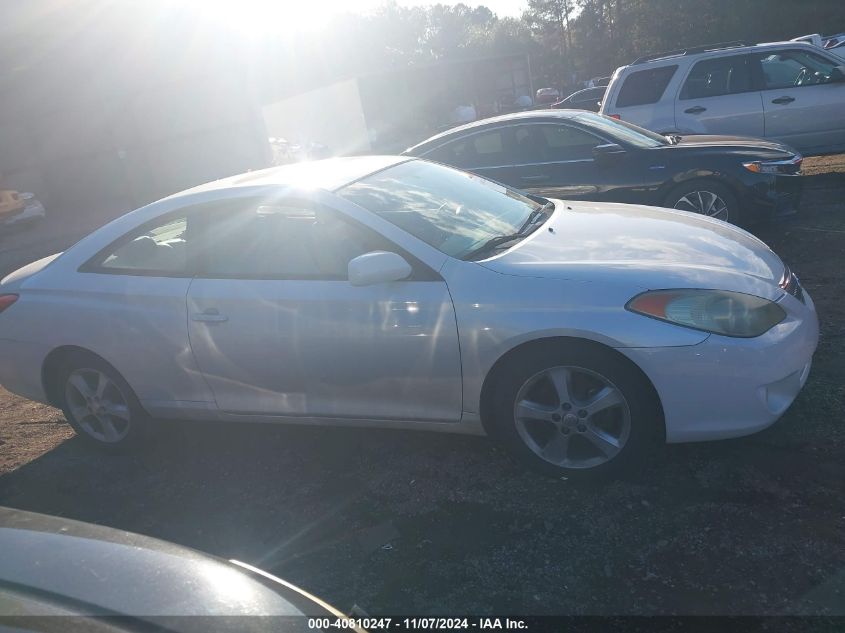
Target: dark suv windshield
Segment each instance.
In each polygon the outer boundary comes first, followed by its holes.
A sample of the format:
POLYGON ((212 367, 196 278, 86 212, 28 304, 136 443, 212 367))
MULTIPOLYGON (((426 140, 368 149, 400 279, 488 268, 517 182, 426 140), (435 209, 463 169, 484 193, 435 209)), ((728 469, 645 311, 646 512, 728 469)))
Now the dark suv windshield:
POLYGON ((492 238, 515 233, 525 224, 532 212, 540 210, 542 205, 514 190, 472 174, 437 164, 414 159, 387 169, 350 184, 337 192, 341 196, 378 215, 439 250, 453 257, 462 258, 492 238))

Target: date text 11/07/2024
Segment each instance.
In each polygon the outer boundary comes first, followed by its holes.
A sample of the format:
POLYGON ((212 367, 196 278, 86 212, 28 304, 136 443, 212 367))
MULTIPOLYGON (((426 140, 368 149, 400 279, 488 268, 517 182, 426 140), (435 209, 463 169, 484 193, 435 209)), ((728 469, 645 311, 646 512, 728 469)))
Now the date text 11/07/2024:
POLYGON ((369 617, 358 618, 351 617, 336 618, 308 618, 308 629, 363 629, 372 631, 379 630, 522 630, 529 628, 524 620, 517 618, 482 617, 476 618, 420 617, 407 618, 369 617))

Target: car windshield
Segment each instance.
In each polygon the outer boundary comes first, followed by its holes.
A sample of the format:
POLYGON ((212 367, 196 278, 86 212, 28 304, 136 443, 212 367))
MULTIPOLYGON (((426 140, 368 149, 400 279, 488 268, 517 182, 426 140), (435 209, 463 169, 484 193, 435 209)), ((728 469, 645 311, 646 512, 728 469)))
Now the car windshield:
POLYGON ((426 161, 412 160, 378 172, 346 186, 337 192, 341 196, 378 215, 446 254, 458 258, 465 258, 491 239, 516 233, 524 226, 533 212, 541 210, 542 205, 514 190, 475 175, 426 161))
POLYGON ((639 148, 650 148, 668 145, 669 141, 665 137, 635 125, 599 114, 586 113, 576 116, 577 121, 601 134, 609 137, 613 140, 639 148))

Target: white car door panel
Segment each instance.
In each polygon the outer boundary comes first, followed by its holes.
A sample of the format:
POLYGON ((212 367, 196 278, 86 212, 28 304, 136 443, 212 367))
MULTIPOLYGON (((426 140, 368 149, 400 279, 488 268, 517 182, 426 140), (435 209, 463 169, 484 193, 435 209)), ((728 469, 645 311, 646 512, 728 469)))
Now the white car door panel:
POLYGON ((221 410, 236 413, 333 418, 459 421, 461 409, 461 378, 457 328, 451 300, 444 281, 405 281, 354 288, 348 281, 208 279, 193 279, 188 296, 189 328, 192 349, 221 410))
POLYGON ((435 272, 378 233, 314 200, 288 198, 271 200, 246 200, 206 218, 206 226, 195 242, 198 271, 189 288, 187 321, 192 349, 220 410, 230 413, 329 418, 459 421, 461 410, 460 358, 454 309, 445 282, 435 272), (354 287, 347 279, 349 261, 373 250, 399 252, 412 265, 409 279, 354 287))

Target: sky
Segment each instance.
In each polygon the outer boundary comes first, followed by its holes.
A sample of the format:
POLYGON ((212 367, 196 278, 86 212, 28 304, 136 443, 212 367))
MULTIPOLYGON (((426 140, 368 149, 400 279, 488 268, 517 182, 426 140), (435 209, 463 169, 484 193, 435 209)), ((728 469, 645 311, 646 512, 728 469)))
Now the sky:
MULTIPOLYGON (((330 16, 345 13, 366 13, 371 12, 383 4, 386 0, 164 0, 165 4, 180 5, 190 5, 236 29, 248 32, 261 32, 266 33, 279 32, 294 27, 305 30, 316 30, 322 21, 330 16)), ((464 4, 470 6, 485 5, 500 17, 519 17, 527 5, 527 0, 465 0, 464 4)), ((427 6, 438 4, 438 0, 397 0, 399 6, 427 6)), ((456 0, 439 0, 443 4, 456 4, 456 0)))

